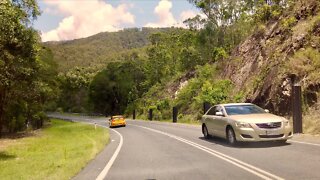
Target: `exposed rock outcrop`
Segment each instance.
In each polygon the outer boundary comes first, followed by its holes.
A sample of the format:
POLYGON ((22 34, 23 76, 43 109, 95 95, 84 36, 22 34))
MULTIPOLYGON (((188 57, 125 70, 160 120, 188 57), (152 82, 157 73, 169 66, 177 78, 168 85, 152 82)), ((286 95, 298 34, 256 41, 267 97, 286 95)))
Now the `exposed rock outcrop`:
MULTIPOLYGON (((279 20, 270 22, 265 26, 258 27, 254 34, 242 43, 234 52, 226 66, 223 76, 230 78, 235 83, 235 92, 244 91, 246 95, 244 100, 255 103, 271 110, 279 114, 288 114, 291 108, 290 101, 292 83, 298 83, 302 81, 304 77, 299 76, 299 74, 291 73, 286 65, 295 54, 297 52, 309 47, 316 49, 318 53, 320 49, 320 24, 317 20, 320 15, 319 11, 320 3, 316 0, 305 1, 297 2, 294 10, 282 16, 279 20), (283 22, 291 18, 294 20, 289 26, 284 26, 283 22)), ((320 83, 310 80, 306 83, 302 83, 305 98, 310 99, 310 102, 317 101, 317 93, 320 89, 320 83)))

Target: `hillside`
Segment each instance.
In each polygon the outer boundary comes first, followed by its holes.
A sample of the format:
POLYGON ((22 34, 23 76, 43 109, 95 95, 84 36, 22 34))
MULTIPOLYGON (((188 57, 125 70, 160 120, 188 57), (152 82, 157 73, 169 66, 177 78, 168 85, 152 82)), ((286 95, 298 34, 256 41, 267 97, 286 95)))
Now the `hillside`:
POLYGON ((264 26, 260 26, 258 31, 247 39, 234 51, 230 60, 226 65, 226 68, 223 74, 234 82, 237 91, 241 91, 248 95, 246 97, 247 100, 261 105, 281 114, 285 114, 290 111, 290 107, 291 84, 300 84, 303 89, 305 103, 309 106, 316 104, 318 100, 317 94, 320 89, 320 56, 319 52, 320 48, 320 21, 319 4, 315 0, 302 3, 296 3, 294 7, 294 11, 289 11, 282 16, 278 21, 272 21, 264 26))
POLYGON ((319 126, 315 125, 319 123, 319 115, 320 80, 320 6, 318 1, 311 0, 309 1, 302 1, 296 2, 294 7, 282 15, 279 20, 270 22, 266 25, 260 26, 256 32, 235 49, 229 62, 225 64, 226 68, 222 75, 231 79, 235 86, 235 92, 241 92, 245 94, 245 101, 253 102, 269 109, 274 112, 285 115, 291 115, 291 85, 298 84, 302 86, 304 106, 305 122, 313 131, 317 128, 319 133, 319 126))
POLYGON ((105 32, 101 33, 85 38, 68 41, 56 42, 47 42, 43 44, 48 47, 52 50, 53 56, 54 61, 58 63, 59 67, 59 71, 65 72, 71 69, 76 66, 79 67, 92 67, 100 69, 105 66, 105 62, 115 61, 117 56, 122 53, 124 53, 134 49, 141 48, 149 44, 148 36, 152 34, 158 32, 163 32, 170 31, 170 28, 131 28, 116 32, 105 32))
MULTIPOLYGON (((304 121, 305 132, 314 133, 320 133, 319 118, 320 100, 320 5, 317 0, 296 2, 291 8, 286 10, 280 17, 261 24, 256 26, 254 32, 235 48, 227 59, 221 59, 214 63, 199 68, 195 71, 191 70, 178 78, 172 79, 165 84, 150 89, 141 100, 141 104, 145 104, 159 108, 158 104, 161 104, 166 101, 171 102, 171 106, 175 105, 179 107, 180 120, 201 118, 201 100, 205 100, 213 102, 219 102, 219 100, 211 99, 220 96, 226 98, 221 102, 252 102, 270 110, 271 112, 291 117, 291 87, 294 83, 302 85, 304 121), (224 86, 228 84, 221 84, 221 80, 231 81, 232 86, 224 86)), ((170 118, 170 110, 163 110, 156 110, 156 114, 160 116, 170 118)), ((142 111, 145 119, 146 111, 142 111)))

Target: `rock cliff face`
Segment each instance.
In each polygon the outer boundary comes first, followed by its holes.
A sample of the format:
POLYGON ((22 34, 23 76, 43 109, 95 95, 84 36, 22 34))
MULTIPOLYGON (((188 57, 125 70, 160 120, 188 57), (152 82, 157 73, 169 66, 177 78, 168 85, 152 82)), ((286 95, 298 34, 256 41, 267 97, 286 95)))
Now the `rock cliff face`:
POLYGON ((310 65, 311 70, 306 69, 302 71, 302 67, 297 68, 299 61, 298 54, 306 54, 304 51, 312 52, 314 56, 320 57, 320 4, 318 0, 303 0, 305 1, 296 2, 295 6, 276 21, 271 21, 265 26, 261 26, 257 28, 255 33, 235 49, 231 57, 225 66, 224 76, 229 78, 235 83, 235 92, 241 92, 245 94, 244 100, 248 102, 252 102, 280 114, 289 114, 291 107, 290 97, 291 95, 291 86, 296 83, 301 85, 303 89, 303 94, 305 102, 312 106, 318 101, 320 88, 320 78, 315 77, 316 73, 320 74, 320 59, 314 60, 308 56, 301 60, 302 64, 310 65))

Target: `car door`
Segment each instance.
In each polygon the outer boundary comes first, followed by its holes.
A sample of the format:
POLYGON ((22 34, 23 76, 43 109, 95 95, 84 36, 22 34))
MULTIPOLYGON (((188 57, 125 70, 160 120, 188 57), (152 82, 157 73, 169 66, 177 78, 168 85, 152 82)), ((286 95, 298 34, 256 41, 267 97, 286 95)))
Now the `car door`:
POLYGON ((205 123, 207 127, 209 134, 214 135, 216 134, 216 129, 215 118, 216 118, 215 114, 217 106, 214 106, 210 108, 207 112, 205 116, 205 123))
POLYGON ((215 131, 217 135, 221 137, 225 137, 225 129, 227 122, 227 117, 226 119, 225 114, 223 110, 222 106, 217 106, 216 109, 214 118, 215 120, 214 122, 216 131, 215 131), (216 114, 220 113, 219 114, 219 115, 216 114))

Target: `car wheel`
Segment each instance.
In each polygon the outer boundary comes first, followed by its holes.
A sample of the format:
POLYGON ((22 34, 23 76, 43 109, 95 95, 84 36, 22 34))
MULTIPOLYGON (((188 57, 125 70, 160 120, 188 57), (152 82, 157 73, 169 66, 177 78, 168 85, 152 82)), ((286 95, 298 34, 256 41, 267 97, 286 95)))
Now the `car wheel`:
POLYGON ((202 127, 202 131, 204 136, 204 138, 208 139, 210 136, 208 132, 208 130, 206 126, 207 125, 203 125, 202 127))
POLYGON ((226 137, 229 144, 233 146, 237 144, 236 136, 235 135, 234 130, 230 127, 228 127, 226 133, 226 137))

